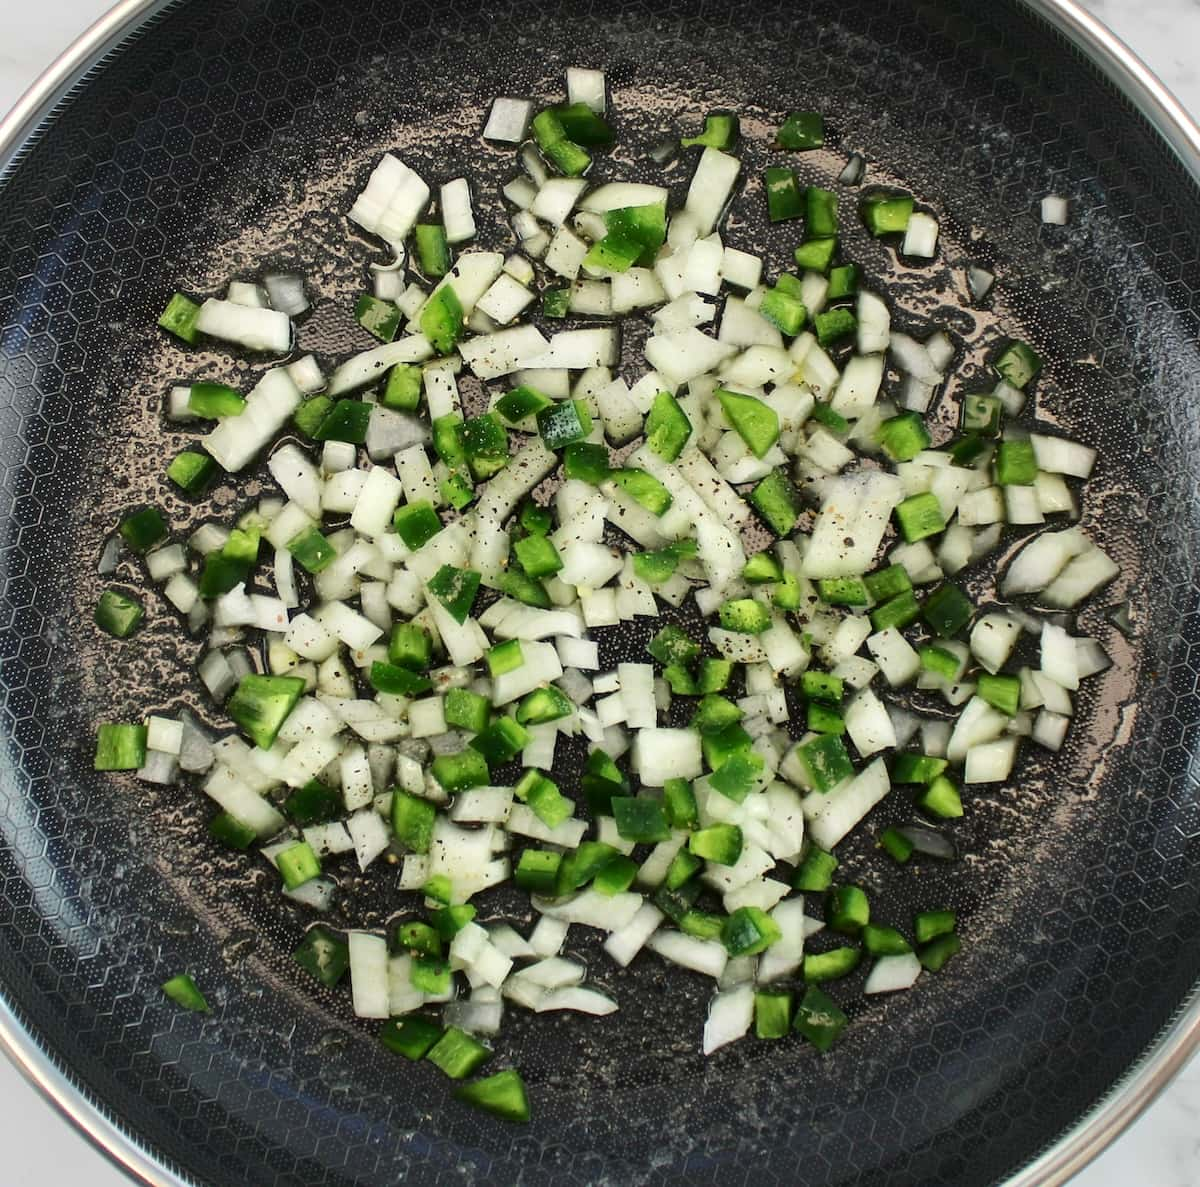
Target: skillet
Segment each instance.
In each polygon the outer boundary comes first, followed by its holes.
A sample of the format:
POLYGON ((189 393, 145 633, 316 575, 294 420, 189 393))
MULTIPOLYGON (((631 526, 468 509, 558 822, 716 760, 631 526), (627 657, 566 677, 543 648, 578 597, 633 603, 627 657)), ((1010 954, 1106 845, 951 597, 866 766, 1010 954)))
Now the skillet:
MULTIPOLYGON (((1195 1043, 1200 922, 1196 552, 1200 466, 1200 189, 1196 135, 1146 74, 1071 6, 879 0, 642 3, 508 0, 498 6, 218 0, 124 4, 7 128, 0 193, 0 962, 5 1045, 92 1136, 149 1183, 801 1183, 1059 1183, 1138 1110, 1195 1043), (506 178, 511 159, 484 147, 477 133, 494 94, 558 95, 571 63, 608 71, 621 145, 608 168, 637 177, 656 133, 694 127, 711 107, 737 108, 752 138, 797 106, 824 110, 834 135, 800 180, 831 178, 851 149, 863 153, 871 180, 899 182, 931 204, 943 223, 943 266, 918 276, 860 237, 847 252, 900 297, 899 328, 946 324, 958 345, 956 394, 1005 331, 1027 338, 1051 362, 1038 390, 1038 414, 1103 451, 1085 500, 1084 526, 1122 565, 1122 578, 1082 619, 1115 661, 1079 700, 1079 719, 1058 758, 1030 761, 1011 784, 977 793, 957 837, 965 860, 893 885, 864 838, 846 845, 845 870, 882 894, 900 923, 916 904, 945 903, 961 912, 965 955, 917 993, 859 1008, 848 1038, 826 1059, 791 1044, 737 1044, 704 1061, 698 1041, 709 986, 647 958, 617 978, 586 940, 572 947, 623 1006, 606 1020, 508 1016, 501 1043, 530 1081, 536 1121, 519 1130, 451 1105, 435 1070, 397 1064, 350 1015, 346 995, 322 994, 289 960, 307 918, 281 904, 264 867, 209 845, 200 795, 91 774, 92 723, 191 705, 213 720, 193 677, 198 645, 156 598, 135 645, 115 646, 90 625, 100 547, 124 508, 156 499, 179 526, 229 514, 257 485, 225 486, 200 507, 162 496, 161 468, 185 438, 160 419, 166 386, 200 366, 241 383, 260 367, 227 354, 183 355, 152 327, 171 289, 208 292, 273 266, 298 267, 321 300, 298 340, 327 361, 364 345, 343 311, 380 249, 348 231, 344 210, 381 151, 393 148, 432 177, 506 178), (209 1019, 178 1014, 156 988, 180 968, 196 970, 217 1009, 209 1019), (957 301, 968 262, 996 269, 996 296, 968 314, 957 301), (1072 199, 1070 227, 1042 228, 1036 200, 1051 191, 1072 199), (1106 605, 1129 601, 1131 638, 1108 623, 1106 605)), ((334 922, 376 926, 406 901, 387 878, 343 878, 334 922)), ((735 218, 729 241, 780 259, 787 243, 735 218)), ((641 651, 641 633, 605 635, 606 662, 641 651)), ((480 243, 501 235, 500 204, 480 203, 480 243)), ((765 163, 747 148, 748 175, 765 163)))

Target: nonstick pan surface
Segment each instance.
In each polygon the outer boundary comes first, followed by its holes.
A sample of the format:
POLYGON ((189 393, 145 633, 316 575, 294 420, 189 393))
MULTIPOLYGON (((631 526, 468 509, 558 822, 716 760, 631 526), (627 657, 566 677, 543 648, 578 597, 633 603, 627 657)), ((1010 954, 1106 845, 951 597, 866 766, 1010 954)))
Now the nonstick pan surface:
MULTIPOLYGON (((0 188, 0 964, 6 1042, 92 1133, 152 1182, 217 1184, 640 1183, 975 1184, 1050 1181, 1070 1159, 1043 1153, 1127 1085, 1187 1046, 1200 967, 1197 542, 1200 537, 1200 196, 1195 177, 1131 100, 1050 19, 1020 5, 898 0, 493 4, 216 0, 164 7, 90 69, 10 158, 0 188), (223 486, 200 507, 165 493, 164 463, 188 438, 160 417, 167 386, 196 373, 245 385, 263 362, 175 349, 153 326, 172 289, 208 292, 279 265, 303 271, 318 302, 298 341, 327 362, 368 344, 343 312, 380 248, 351 233, 344 211, 381 151, 394 148, 432 180, 478 176, 481 244, 504 235, 497 188, 512 162, 477 136, 493 95, 558 96, 568 64, 603 66, 610 79, 620 146, 598 175, 641 176, 653 139, 722 106, 742 113, 750 206, 765 158, 763 133, 794 107, 825 111, 832 144, 801 162, 802 181, 831 181, 851 149, 866 156, 869 178, 911 188, 943 222, 940 265, 912 272, 853 229, 845 251, 897 294, 897 326, 948 325, 959 351, 948 401, 981 374, 990 348, 1007 332, 1028 338, 1050 363, 1037 389, 1037 415, 1103 451, 1084 503, 1084 527, 1122 563, 1122 577, 1082 618, 1115 662, 1085 693, 1064 752, 1024 763, 1014 783, 975 791, 957 837, 964 861, 918 872, 885 869, 868 836, 847 843, 843 870, 875 892, 886 922, 903 923, 915 906, 955 905, 966 944, 959 961, 909 994, 860 1006, 846 1040, 827 1058, 796 1044, 741 1042, 705 1060, 698 1047, 709 983, 645 957, 618 977, 589 940, 569 944, 623 1008, 605 1020, 509 1014, 500 1045, 530 1081, 536 1120, 517 1129, 451 1104, 439 1072, 393 1059, 350 1013, 347 995, 320 992, 289 958, 308 918, 282 902, 262 861, 216 852, 204 833, 210 809, 194 788, 159 789, 91 772, 93 723, 188 707, 217 722, 193 675, 199 647, 156 595, 137 640, 118 645, 91 626, 99 549, 124 509, 157 500, 181 533, 206 518, 225 518, 260 489, 255 478, 223 486), (180 968, 194 971, 216 1007, 210 1018, 179 1013, 157 986, 180 968), (968 314, 960 298, 971 261, 1000 274, 995 297, 968 314), (1071 198, 1071 226, 1043 228, 1036 203, 1051 191, 1071 198), (1105 609, 1128 600, 1134 629, 1128 640, 1108 622, 1105 609)), ((342 879, 333 921, 371 927, 411 903, 385 869, 342 879)), ((786 261, 787 236, 737 216, 726 241, 786 261)), ((646 627, 604 636, 606 662, 641 651, 646 627)), ((882 826, 908 817, 895 795, 872 817, 882 826)), ((982 602, 993 596, 981 571, 966 582, 982 602)), ((691 169, 682 163, 665 175, 678 195, 691 169)), ((124 560, 117 581, 139 585, 136 564, 124 560)), ((516 903, 485 898, 484 918, 516 903)))

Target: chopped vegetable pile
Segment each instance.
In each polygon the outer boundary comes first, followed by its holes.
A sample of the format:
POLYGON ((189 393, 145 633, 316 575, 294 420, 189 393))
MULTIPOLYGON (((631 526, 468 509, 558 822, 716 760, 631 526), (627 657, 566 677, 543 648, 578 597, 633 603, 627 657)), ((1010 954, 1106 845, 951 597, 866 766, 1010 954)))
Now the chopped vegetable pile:
MULTIPOLYGON (((166 416, 205 431, 168 465, 168 481, 192 497, 266 459, 277 489, 228 525, 206 521, 182 541, 155 506, 130 511, 101 560, 106 575, 128 549, 193 632, 208 631, 199 678, 234 728, 215 740, 191 714, 99 725, 95 767, 169 785, 190 774, 216 807, 211 837, 272 863, 285 896, 320 913, 336 898, 338 868, 397 864, 412 905, 385 934, 310 926, 295 953, 296 964, 330 990, 348 974, 354 1013, 381 1021, 384 1046, 464 1082, 456 1097, 508 1120, 528 1120, 527 1090, 515 1068, 478 1078, 508 1008, 607 1015, 619 1007, 564 951, 571 927, 601 929, 613 965, 658 957, 716 982, 701 1044, 706 1054, 753 1031, 763 1041, 798 1035, 824 1053, 848 1023, 831 985, 866 962, 865 995, 908 989, 960 951, 955 914, 931 902, 906 931, 881 923, 864 889, 838 877, 837 847, 888 795, 911 797, 915 822, 876 833, 880 863, 955 856, 950 830, 979 786, 1009 780, 1022 743, 1062 747, 1080 683, 1108 665, 1098 642, 1070 634, 1066 612, 1117 576, 1116 564, 1079 529, 1076 481, 1091 474, 1094 450, 1018 420, 1043 362, 1026 342, 1002 343, 987 382, 957 399, 957 432, 926 418, 955 362, 959 343, 935 327, 922 339, 892 329, 893 305, 842 252, 846 221, 857 219, 917 268, 938 256, 939 225, 908 193, 860 184, 867 164, 853 153, 831 189, 800 183, 796 155, 828 144, 821 114, 792 111, 775 133, 776 161, 745 213, 797 227, 795 257, 782 269, 725 241, 720 230, 742 175, 737 114, 713 111, 696 134, 653 154, 664 165, 682 151, 692 178, 678 210, 662 185, 587 178, 614 140, 601 73, 572 68, 564 104, 497 98, 482 137, 515 150, 521 168, 500 194, 480 194, 461 176, 432 187, 394 154, 382 157, 348 215, 394 253, 355 305, 358 324, 380 344, 326 367, 309 355, 264 371, 249 392, 198 379, 169 392, 166 416), (1000 602, 976 605, 957 575, 995 555, 1005 525, 1035 528, 998 577, 1000 602), (477 919, 477 899, 507 881, 528 892, 537 921, 531 932, 477 919), (603 670, 597 632, 693 604, 655 624, 643 654, 603 670), (476 250, 473 201, 508 204, 518 249, 476 250), (619 323, 649 320, 643 358, 622 356, 619 323), (486 406, 465 409, 458 380, 470 373, 488 394, 486 406), (1039 666, 1015 661, 1023 633, 1038 638, 1039 666), (565 782, 554 774, 582 746, 582 778, 565 782)), ((181 341, 287 355, 309 300, 300 277, 275 273, 199 302, 176 293, 159 324, 181 341)), ((134 594, 111 587, 96 604, 96 625, 119 640, 137 633, 145 611, 134 594)), ((184 973, 162 987, 182 1007, 208 1011, 202 990, 184 973)), ((980 301, 996 278, 973 265, 966 282, 980 301)))

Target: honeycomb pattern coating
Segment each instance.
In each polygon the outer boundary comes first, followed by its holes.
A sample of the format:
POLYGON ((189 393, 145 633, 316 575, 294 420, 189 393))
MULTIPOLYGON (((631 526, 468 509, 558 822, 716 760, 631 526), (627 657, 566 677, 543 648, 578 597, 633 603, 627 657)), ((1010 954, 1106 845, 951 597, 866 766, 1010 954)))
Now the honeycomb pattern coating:
MULTIPOLYGON (((0 183, 0 846, 0 981, 10 1004, 85 1092, 176 1173, 205 1184, 523 1183, 985 1184, 1003 1179, 1108 1092, 1192 993, 1200 972, 1200 821, 1198 564, 1200 449, 1200 194, 1134 113, 1058 35, 1008 7, 893 0, 715 3, 710 0, 461 4, 219 0, 171 8, 83 83, 0 183), (122 508, 155 498, 179 525, 228 514, 239 496, 226 486, 200 509, 161 493, 160 464, 185 438, 158 418, 164 386, 176 375, 244 380, 257 366, 225 355, 177 352, 151 327, 173 287, 208 292, 268 265, 301 266, 330 303, 355 291, 374 248, 348 236, 341 212, 380 147, 396 142, 448 178, 463 167, 501 168, 473 135, 494 93, 558 94, 566 64, 604 65, 639 135, 730 105, 768 125, 794 106, 825 110, 838 148, 863 151, 874 179, 894 178, 934 205, 951 269, 894 280, 932 314, 969 259, 995 266, 1003 279, 989 312, 1028 335, 1050 362, 1038 409, 1104 450, 1085 524, 1125 565, 1119 592, 1135 606, 1136 643, 1125 644, 1095 607, 1084 619, 1117 663, 1080 702, 1081 722, 1060 758, 1035 764, 1023 787, 978 791, 962 831, 965 867, 915 873, 884 902, 957 905, 969 946, 957 965, 904 1000, 871 1003, 830 1058, 791 1044, 737 1044, 705 1062, 697 1052, 706 985, 647 960, 620 978, 596 960, 593 974, 626 1004, 617 1016, 586 1022, 510 1014, 501 1049, 528 1073, 537 1116, 518 1130, 452 1105, 434 1069, 397 1063, 348 1015, 344 996, 314 991, 287 958, 305 919, 282 908, 264 868, 208 847, 199 797, 90 773, 91 722, 193 703, 194 644, 154 597, 137 642, 118 646, 89 627, 95 556, 122 508), (216 1009, 205 1019, 172 1010, 156 987, 181 968, 194 972, 216 1009), (1052 190, 1072 199, 1071 227, 1041 228, 1036 200, 1052 190)), ((951 317, 969 378, 1000 331, 994 318, 951 317)), ((370 883, 343 887, 346 920, 377 923, 399 900, 370 883)), ((847 873, 882 879, 865 843, 847 851, 847 873)), ((878 275, 889 256, 858 237, 852 255, 878 275)), ((496 233, 496 206, 480 212, 483 241, 496 233)), ((117 578, 139 582, 127 560, 117 578)))

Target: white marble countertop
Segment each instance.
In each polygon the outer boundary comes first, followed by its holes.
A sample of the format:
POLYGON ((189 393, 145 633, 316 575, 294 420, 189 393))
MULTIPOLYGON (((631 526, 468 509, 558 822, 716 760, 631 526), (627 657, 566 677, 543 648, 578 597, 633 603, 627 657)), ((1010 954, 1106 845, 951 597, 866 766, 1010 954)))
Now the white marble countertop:
MULTIPOLYGON (((1073 1187, 1191 1187, 1200 1180, 1200 1063, 1197 1059, 1162 1096, 1106 1153, 1073 1181, 1073 1187)), ((0 1110, 7 1138, 2 1179, 8 1187, 55 1187, 59 1184, 86 1183, 93 1187, 127 1187, 128 1180, 95 1151, 0 1058, 0 1110)), ((1200 45, 1200 0, 1084 0, 1085 5, 1103 19, 1157 72, 1189 111, 1200 116, 1200 69, 1195 48, 1200 45)), ((17 0, 0 0, 0 112, 6 110, 60 50, 109 7, 109 0, 58 0, 50 6, 27 5, 17 0)))

